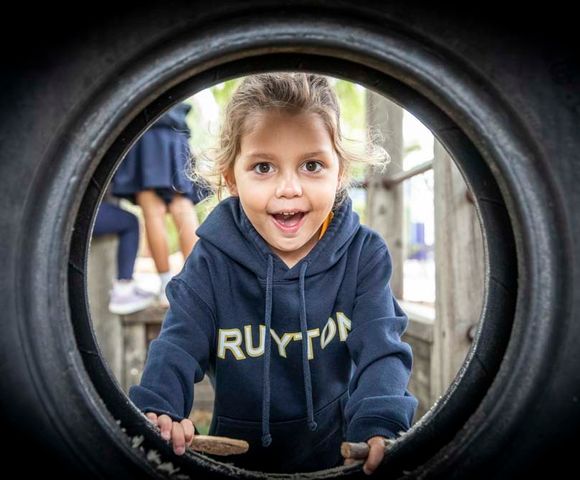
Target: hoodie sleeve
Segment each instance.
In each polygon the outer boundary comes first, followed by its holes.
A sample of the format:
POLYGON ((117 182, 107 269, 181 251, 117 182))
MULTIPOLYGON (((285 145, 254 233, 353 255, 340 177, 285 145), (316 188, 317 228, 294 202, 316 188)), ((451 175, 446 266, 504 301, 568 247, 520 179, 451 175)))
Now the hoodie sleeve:
POLYGON ((386 245, 381 238, 381 246, 375 250, 359 273, 356 296, 352 314, 352 329, 347 339, 347 345, 356 368, 349 387, 349 398, 345 407, 345 413, 347 424, 347 441, 356 442, 365 442, 373 436, 382 436, 395 439, 399 431, 405 431, 409 429, 418 404, 417 400, 406 390, 412 367, 412 352, 410 346, 399 339, 407 327, 408 319, 392 294, 389 282, 392 270, 391 258, 386 245))
POLYGON ((198 294, 183 281, 174 277, 168 284, 166 291, 170 305, 163 323, 160 334, 150 345, 143 375, 140 384, 130 388, 129 397, 141 411, 168 415, 174 420, 179 421, 189 416, 193 403, 194 384, 202 380, 209 365, 211 347, 215 341, 214 316, 209 306, 198 294))

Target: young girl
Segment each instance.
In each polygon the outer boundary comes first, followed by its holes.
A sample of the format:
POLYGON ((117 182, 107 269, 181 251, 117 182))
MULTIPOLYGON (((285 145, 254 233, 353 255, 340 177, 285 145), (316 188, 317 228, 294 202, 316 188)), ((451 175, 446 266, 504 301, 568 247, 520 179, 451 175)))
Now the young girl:
POLYGON ((379 234, 360 224, 346 191, 350 163, 358 158, 344 148, 339 127, 339 108, 335 95, 324 76, 285 73, 253 75, 244 79, 228 106, 214 169, 218 188, 225 182, 232 196, 220 202, 197 231, 199 239, 184 268, 167 286, 170 306, 159 337, 151 344, 141 384, 130 389, 130 398, 173 444, 174 451, 180 455, 191 441, 195 429, 187 417, 193 404, 193 386, 208 372, 215 390, 215 407, 209 434, 245 439, 251 444, 247 454, 227 458, 240 467, 273 472, 311 471, 341 465, 340 442, 369 442, 371 452, 363 467, 366 473, 374 471, 383 458, 383 438, 393 438, 410 427, 418 401, 406 390, 413 361, 410 346, 400 340, 408 321, 388 287, 392 269, 388 248, 379 234))

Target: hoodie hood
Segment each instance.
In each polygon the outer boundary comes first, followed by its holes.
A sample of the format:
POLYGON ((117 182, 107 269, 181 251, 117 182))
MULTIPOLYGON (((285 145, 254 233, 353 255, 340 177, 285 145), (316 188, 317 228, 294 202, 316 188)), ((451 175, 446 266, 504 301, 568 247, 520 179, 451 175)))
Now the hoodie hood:
POLYGON ((261 277, 265 277, 268 265, 268 255, 273 257, 273 275, 278 280, 294 280, 299 279, 302 262, 308 262, 308 269, 307 276, 315 275, 328 270, 337 263, 347 250, 360 225, 359 217, 352 209, 352 201, 348 196, 343 204, 334 211, 334 216, 326 232, 305 258, 290 268, 275 254, 253 226, 244 212, 238 197, 232 196, 220 202, 198 229, 196 234, 212 244, 226 255, 261 277))
MULTIPOLYGON (((242 207, 239 197, 233 196, 221 202, 212 212, 197 231, 197 235, 210 243, 232 259, 260 277, 266 277, 265 307, 264 323, 266 332, 270 332, 272 316, 272 293, 274 279, 289 280, 298 280, 298 289, 296 293, 298 297, 302 340, 302 366, 306 408, 309 428, 312 432, 317 429, 314 414, 311 373, 307 350, 307 332, 308 328, 307 309, 305 298, 305 285, 306 277, 318 274, 332 268, 346 252, 360 225, 358 214, 352 212, 352 200, 348 197, 336 210, 328 229, 310 252, 294 266, 290 268, 276 255, 250 222, 242 207)), ((263 367, 262 426, 262 445, 267 448, 272 442, 269 426, 271 389, 270 384, 271 336, 266 334, 263 367)))

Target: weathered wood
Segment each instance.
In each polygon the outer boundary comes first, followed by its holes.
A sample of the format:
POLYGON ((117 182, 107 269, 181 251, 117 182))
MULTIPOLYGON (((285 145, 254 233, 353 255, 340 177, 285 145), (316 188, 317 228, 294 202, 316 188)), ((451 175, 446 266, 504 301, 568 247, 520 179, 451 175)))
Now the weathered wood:
POLYGON ((122 377, 123 361, 123 337, 120 317, 110 312, 108 308, 109 300, 109 293, 112 287, 113 280, 116 276, 116 259, 118 240, 117 235, 105 235, 92 239, 89 251, 87 277, 88 295, 92 324, 100 351, 113 375, 118 379, 122 377))
MULTIPOLYGON (((370 450, 368 443, 362 442, 356 443, 346 442, 341 443, 341 455, 346 459, 350 459, 359 460, 367 458, 370 450)), ((385 453, 395 440, 392 439, 384 439, 384 443, 385 453)))
POLYGON ((248 451, 249 445, 247 441, 225 437, 201 435, 194 435, 190 449, 197 451, 221 456, 225 456, 244 453, 248 451))
POLYGON ((401 306, 408 316, 409 320, 408 327, 401 339, 410 344, 413 352, 413 372, 410 378, 408 386, 409 389, 417 399, 419 403, 414 419, 415 422, 422 417, 432 406, 431 395, 431 364, 433 341, 434 309, 423 306, 410 302, 400 301, 401 306))
POLYGON ((121 380, 122 386, 126 392, 131 386, 139 383, 142 375, 149 345, 152 339, 157 337, 161 325, 168 307, 166 307, 154 304, 143 310, 130 314, 121 316, 123 331, 123 364, 121 380))
POLYGON ((194 402, 193 409, 203 411, 212 412, 214 404, 215 398, 215 393, 209 377, 205 375, 202 381, 195 384, 195 389, 194 402))
POLYGON ((384 178, 383 183, 386 188, 391 188, 396 186, 414 177, 424 173, 432 169, 433 167, 433 160, 430 160, 421 164, 400 172, 396 174, 391 175, 390 177, 384 178))
POLYGON ((122 382, 124 390, 127 391, 131 385, 139 384, 142 375, 147 353, 146 330, 146 325, 138 323, 125 323, 123 329, 124 351, 124 360, 122 382))
POLYGON ((402 126, 403 110, 397 105, 378 94, 367 90, 367 125, 381 132, 383 137, 382 145, 389 154, 391 160, 384 173, 374 173, 368 178, 367 199, 367 215, 366 224, 381 234, 387 243, 392 258, 393 270, 391 280, 391 288, 396 298, 403 298, 403 267, 405 256, 403 190, 401 184, 387 189, 384 182, 390 177, 399 173, 403 170, 402 156, 403 146, 402 126))
POLYGON ((435 247, 436 269, 436 321, 434 325, 434 338, 431 368, 431 380, 432 402, 436 401, 451 384, 465 359, 472 342, 469 337, 469 333, 473 326, 477 325, 481 311, 484 285, 484 256, 482 232, 473 203, 469 201, 466 195, 467 186, 461 174, 441 144, 435 142, 434 176, 435 180, 435 247))
POLYGON ((131 314, 123 316, 123 322, 126 324, 155 324, 160 325, 164 319, 167 309, 167 307, 162 306, 158 304, 153 304, 145 309, 131 314))

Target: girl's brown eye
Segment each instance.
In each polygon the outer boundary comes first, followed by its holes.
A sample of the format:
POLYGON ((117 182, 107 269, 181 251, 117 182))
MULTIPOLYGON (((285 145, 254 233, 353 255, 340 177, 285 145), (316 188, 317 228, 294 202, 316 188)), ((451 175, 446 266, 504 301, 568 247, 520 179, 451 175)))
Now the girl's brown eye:
POLYGON ((254 170, 256 171, 256 169, 258 173, 263 173, 261 174, 269 173, 270 169, 270 165, 267 163, 259 163, 254 166, 254 170))
POLYGON ((321 167, 319 163, 315 161, 310 161, 305 164, 306 168, 309 172, 315 172, 319 170, 319 167, 321 167))

